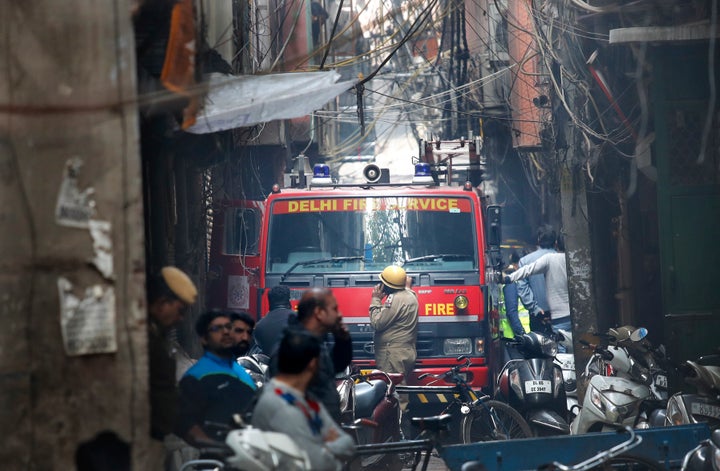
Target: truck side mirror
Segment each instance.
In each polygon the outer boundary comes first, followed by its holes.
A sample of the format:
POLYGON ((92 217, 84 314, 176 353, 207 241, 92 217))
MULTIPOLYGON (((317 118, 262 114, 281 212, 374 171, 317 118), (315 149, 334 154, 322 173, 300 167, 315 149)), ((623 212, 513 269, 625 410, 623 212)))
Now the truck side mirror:
POLYGON ((501 207, 497 205, 491 205, 487 207, 487 218, 486 235, 487 247, 489 251, 499 251, 502 239, 501 222, 501 207))

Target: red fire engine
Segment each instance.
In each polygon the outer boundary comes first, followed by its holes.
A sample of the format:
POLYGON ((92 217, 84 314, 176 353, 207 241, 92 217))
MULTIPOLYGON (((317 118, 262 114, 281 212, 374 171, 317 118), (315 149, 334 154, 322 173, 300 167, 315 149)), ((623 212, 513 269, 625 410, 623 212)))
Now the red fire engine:
MULTIPOLYGON (((300 188, 278 188, 263 202, 228 202, 215 218, 210 268, 218 277, 208 297, 223 308, 248 311, 260 318, 268 309, 265 292, 278 284, 290 287, 293 307, 304 290, 316 287, 331 288, 338 301, 340 310, 353 336, 354 362, 364 368, 373 366, 373 333, 368 316, 372 287, 379 282, 378 274, 389 264, 400 264, 413 279, 412 289, 418 294, 420 319, 417 346, 417 373, 445 371, 461 354, 471 357, 473 366, 467 378, 474 387, 490 387, 486 348, 491 341, 487 315, 488 289, 485 283, 489 242, 496 251, 499 243, 499 207, 485 208, 477 187, 482 171, 478 152, 480 139, 466 141, 422 142, 423 153, 411 183, 390 183, 388 172, 372 164, 365 168, 366 183, 352 185, 334 183, 326 165, 316 165, 312 176, 299 173, 291 181, 300 188), (488 234, 484 221, 489 215, 494 221, 488 234)), ((407 378, 408 385, 418 384, 417 379, 407 378)))

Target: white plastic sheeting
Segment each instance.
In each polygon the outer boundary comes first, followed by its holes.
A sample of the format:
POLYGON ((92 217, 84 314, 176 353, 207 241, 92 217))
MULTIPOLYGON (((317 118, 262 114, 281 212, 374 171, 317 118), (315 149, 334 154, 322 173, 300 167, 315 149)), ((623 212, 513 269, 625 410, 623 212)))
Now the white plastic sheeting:
POLYGON ((341 75, 333 71, 286 73, 258 76, 229 76, 213 74, 209 81, 209 93, 205 99, 204 108, 197 118, 197 122, 185 131, 190 133, 201 134, 248 126, 275 120, 296 118, 308 115, 319 109, 329 101, 355 86, 353 81, 337 82, 341 75))

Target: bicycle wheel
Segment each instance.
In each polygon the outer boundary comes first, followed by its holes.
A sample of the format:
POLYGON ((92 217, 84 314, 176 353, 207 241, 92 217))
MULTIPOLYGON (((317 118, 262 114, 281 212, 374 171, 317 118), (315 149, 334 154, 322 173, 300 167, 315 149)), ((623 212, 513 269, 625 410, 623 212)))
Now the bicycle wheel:
POLYGON ((666 468, 657 461, 645 457, 632 455, 621 455, 609 459, 609 460, 595 467, 591 468, 591 471, 664 471, 666 468))
POLYGON ((517 411, 507 404, 494 400, 483 400, 475 403, 470 413, 462 418, 462 440, 465 444, 483 441, 492 441, 519 438, 527 438, 532 436, 532 432, 526 421, 517 411))

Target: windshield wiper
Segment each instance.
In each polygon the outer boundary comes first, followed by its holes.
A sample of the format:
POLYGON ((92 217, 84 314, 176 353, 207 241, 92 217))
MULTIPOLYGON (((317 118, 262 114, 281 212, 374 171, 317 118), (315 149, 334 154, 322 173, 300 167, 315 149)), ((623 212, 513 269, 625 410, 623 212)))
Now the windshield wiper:
POLYGON ((281 282, 292 272, 299 266, 305 266, 317 264, 321 263, 336 262, 344 262, 358 260, 363 260, 365 256, 352 256, 348 257, 335 257, 318 259, 302 261, 297 262, 288 269, 281 277, 281 282))
POLYGON ((434 260, 438 258, 442 260, 461 259, 471 259, 471 255, 461 254, 436 254, 432 255, 427 255, 408 259, 404 261, 403 265, 410 263, 424 261, 434 260))

